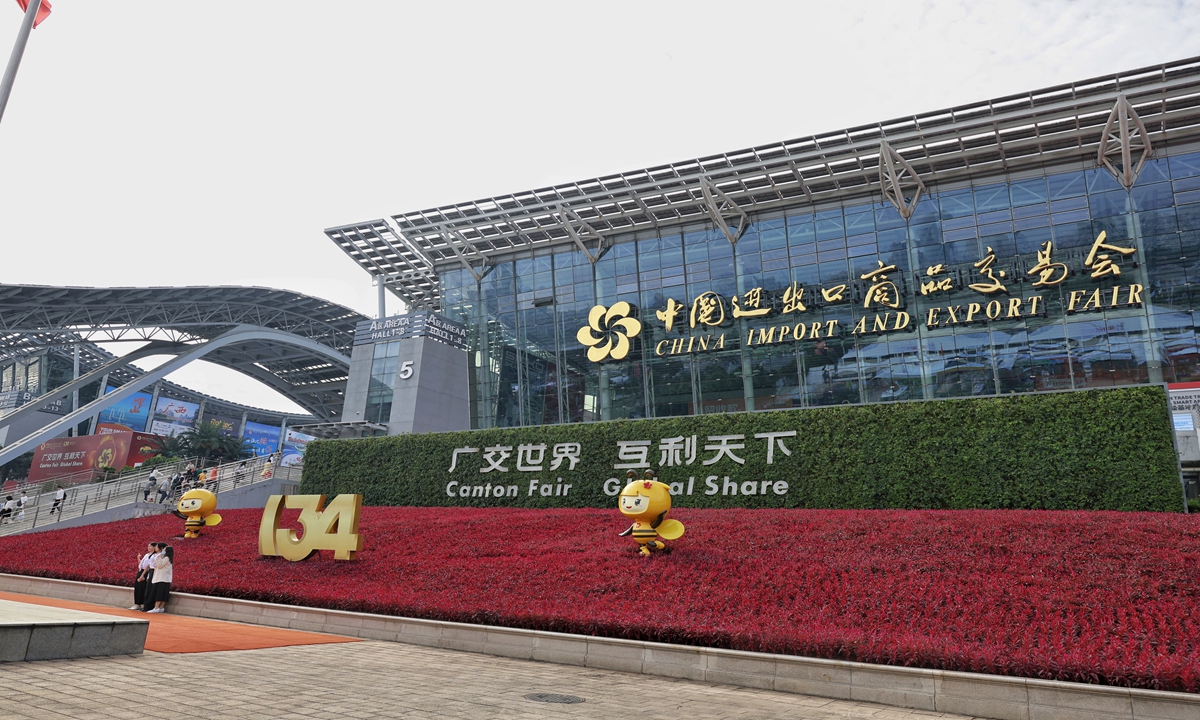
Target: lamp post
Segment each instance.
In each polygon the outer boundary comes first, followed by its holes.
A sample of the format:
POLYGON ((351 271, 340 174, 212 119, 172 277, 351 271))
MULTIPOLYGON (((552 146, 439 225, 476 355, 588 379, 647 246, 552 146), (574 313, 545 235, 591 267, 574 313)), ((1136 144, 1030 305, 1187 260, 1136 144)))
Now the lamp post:
POLYGON ((23 54, 26 45, 35 20, 42 5, 42 0, 28 0, 26 11, 11 55, 0 86, 0 121, 2 119, 23 54))

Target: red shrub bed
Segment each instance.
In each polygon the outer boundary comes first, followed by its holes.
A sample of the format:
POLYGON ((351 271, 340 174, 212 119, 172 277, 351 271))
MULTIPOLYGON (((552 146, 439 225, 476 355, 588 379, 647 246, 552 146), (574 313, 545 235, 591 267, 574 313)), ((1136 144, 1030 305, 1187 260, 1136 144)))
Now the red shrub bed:
POLYGON ((880 663, 1163 689, 1200 692, 1200 521, 1183 515, 1072 512, 976 511, 678 510, 688 532, 669 553, 641 559, 629 539, 616 537, 628 524, 615 510, 534 510, 370 507, 363 510, 364 550, 356 562, 334 562, 328 553, 301 563, 257 557, 258 510, 224 511, 225 522, 196 540, 179 539, 183 522, 170 516, 0 539, 0 571, 126 585, 132 582, 135 556, 149 540, 169 540, 177 549, 176 589, 189 592, 348 610, 880 663))

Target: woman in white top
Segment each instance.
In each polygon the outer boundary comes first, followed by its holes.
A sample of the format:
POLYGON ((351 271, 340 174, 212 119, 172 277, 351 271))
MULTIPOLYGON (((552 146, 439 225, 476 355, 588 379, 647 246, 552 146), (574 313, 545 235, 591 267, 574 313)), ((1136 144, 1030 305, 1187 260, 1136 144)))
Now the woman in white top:
POLYGON ((153 570, 153 560, 158 548, 155 543, 148 543, 147 552, 139 557, 138 565, 134 588, 134 605, 128 609, 133 610, 141 610, 146 603, 147 589, 150 583, 150 576, 153 570))
POLYGON ((164 613, 166 604, 169 599, 169 592, 173 577, 173 548, 167 544, 156 557, 152 587, 151 596, 156 606, 147 612, 151 613, 164 613))

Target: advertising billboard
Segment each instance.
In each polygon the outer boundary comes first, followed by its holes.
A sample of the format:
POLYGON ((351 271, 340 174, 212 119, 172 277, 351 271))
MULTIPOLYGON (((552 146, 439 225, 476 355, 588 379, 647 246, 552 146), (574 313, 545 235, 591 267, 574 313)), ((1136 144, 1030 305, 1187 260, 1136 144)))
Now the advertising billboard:
POLYGON ((177 436, 193 427, 199 410, 199 404, 160 397, 153 416, 150 430, 153 434, 167 436, 177 436))
POLYGON ((99 470, 104 467, 121 469, 126 466, 133 434, 125 431, 110 434, 54 439, 41 444, 35 449, 28 476, 29 482, 38 482, 90 470, 99 470))
POLYGON ((235 417, 210 413, 206 413, 201 421, 205 424, 216 424, 218 427, 218 433, 222 436, 235 437, 239 435, 241 419, 235 417))
POLYGON ((252 446, 256 456, 265 456, 278 451, 280 436, 280 426, 270 425, 247 421, 242 438, 252 446))
POLYGON ((148 459, 160 454, 159 438, 155 435, 138 432, 132 434, 126 465, 135 467, 139 467, 148 459))
POLYGON ((289 467, 302 465, 306 447, 309 442, 318 438, 288 428, 286 432, 282 449, 280 465, 289 467))
MULTIPOLYGON (((100 412, 97 419, 98 426, 102 424, 112 426, 119 426, 126 430, 141 432, 145 431, 150 413, 152 394, 144 392, 136 392, 129 397, 100 412)), ((110 394, 118 388, 109 385, 104 394, 110 394)))

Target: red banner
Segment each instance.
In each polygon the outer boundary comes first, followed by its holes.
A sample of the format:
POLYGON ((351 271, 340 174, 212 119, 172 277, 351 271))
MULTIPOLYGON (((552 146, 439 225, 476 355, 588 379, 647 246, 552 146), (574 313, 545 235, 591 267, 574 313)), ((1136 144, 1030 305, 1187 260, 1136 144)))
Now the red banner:
POLYGON ((35 449, 29 473, 29 481, 38 482, 88 470, 98 470, 103 467, 124 468, 129 455, 132 432, 55 439, 45 442, 35 449))

